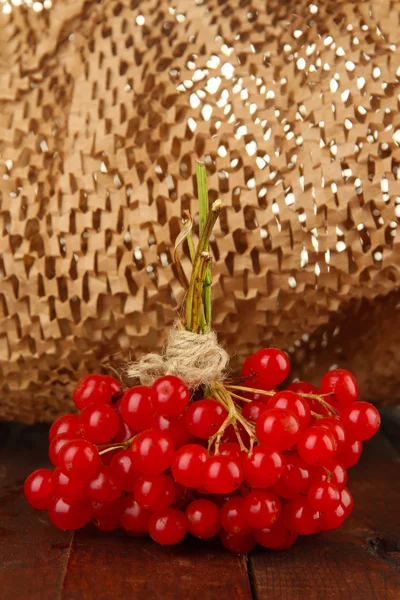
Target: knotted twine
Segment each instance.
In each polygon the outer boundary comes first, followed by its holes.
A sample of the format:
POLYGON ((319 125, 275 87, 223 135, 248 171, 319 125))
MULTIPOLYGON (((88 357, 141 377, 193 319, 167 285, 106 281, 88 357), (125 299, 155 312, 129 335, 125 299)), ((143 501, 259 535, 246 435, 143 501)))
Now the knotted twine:
POLYGON ((135 361, 127 365, 126 372, 129 377, 139 379, 142 385, 151 386, 159 377, 169 374, 174 375, 182 379, 188 387, 192 389, 204 385, 208 385, 224 380, 225 372, 229 362, 229 355, 219 344, 214 330, 203 334, 194 333, 183 328, 179 322, 170 330, 168 338, 161 354, 153 353, 145 354, 135 361))

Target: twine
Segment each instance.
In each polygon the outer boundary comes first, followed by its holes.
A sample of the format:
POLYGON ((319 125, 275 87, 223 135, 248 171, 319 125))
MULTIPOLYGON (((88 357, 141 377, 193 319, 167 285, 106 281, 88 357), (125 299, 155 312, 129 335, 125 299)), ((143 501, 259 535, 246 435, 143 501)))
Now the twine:
POLYGON ((137 360, 127 365, 126 372, 129 377, 139 379, 142 385, 152 385, 157 378, 169 374, 175 375, 183 380, 189 388, 196 388, 202 385, 208 385, 223 380, 229 361, 229 355, 219 344, 215 332, 211 331, 204 334, 198 334, 180 328, 178 323, 170 332, 162 354, 151 353, 146 354, 137 360))

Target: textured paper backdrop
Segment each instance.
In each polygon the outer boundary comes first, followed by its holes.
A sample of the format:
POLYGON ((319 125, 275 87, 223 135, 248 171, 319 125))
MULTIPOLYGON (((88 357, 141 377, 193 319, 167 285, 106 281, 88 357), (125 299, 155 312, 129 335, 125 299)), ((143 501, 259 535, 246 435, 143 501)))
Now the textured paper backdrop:
POLYGON ((70 394, 78 377, 99 369, 103 357, 120 351, 117 361, 161 345, 183 297, 171 263, 171 252, 184 208, 196 213, 194 165, 197 158, 207 164, 211 200, 219 196, 226 205, 212 245, 214 257, 214 326, 232 356, 233 370, 248 352, 273 343, 291 352, 295 375, 317 382, 324 368, 337 364, 355 369, 365 399, 393 402, 400 398, 399 278, 400 158, 400 50, 399 3, 386 0, 359 2, 204 1, 184 0, 112 1, 54 0, 53 6, 38 13, 26 6, 9 7, 1 17, 0 63, 0 417, 30 421, 50 418, 70 408, 70 394))

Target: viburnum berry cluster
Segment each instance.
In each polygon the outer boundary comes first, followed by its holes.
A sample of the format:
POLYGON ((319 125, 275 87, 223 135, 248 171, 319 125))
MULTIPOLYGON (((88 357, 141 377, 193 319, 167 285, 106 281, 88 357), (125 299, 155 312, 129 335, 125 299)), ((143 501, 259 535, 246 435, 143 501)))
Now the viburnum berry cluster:
POLYGON ((224 547, 236 553, 247 553, 257 544, 280 551, 293 545, 298 535, 308 535, 339 527, 353 510, 353 499, 347 487, 348 469, 355 465, 361 455, 363 442, 376 434, 380 424, 379 413, 373 405, 358 400, 358 388, 354 375, 342 369, 331 370, 323 378, 319 389, 305 382, 296 382, 281 390, 289 375, 289 360, 284 352, 275 348, 260 349, 245 360, 240 378, 229 378, 226 373, 229 356, 219 344, 211 327, 211 281, 209 241, 222 206, 218 199, 209 210, 204 167, 196 166, 199 195, 199 242, 195 250, 191 234, 193 220, 189 215, 176 241, 174 257, 177 275, 186 293, 184 314, 171 331, 163 355, 148 354, 129 367, 128 374, 143 384, 127 388, 110 375, 88 375, 79 382, 73 394, 73 400, 79 413, 61 416, 51 425, 49 455, 55 469, 38 469, 26 479, 24 489, 27 500, 35 508, 47 511, 52 524, 62 529, 78 529, 91 522, 101 531, 123 530, 134 538, 149 534, 160 545, 177 545, 187 534, 204 539, 219 537, 224 547), (178 247, 186 238, 192 265, 192 277, 188 280, 176 253, 178 247))

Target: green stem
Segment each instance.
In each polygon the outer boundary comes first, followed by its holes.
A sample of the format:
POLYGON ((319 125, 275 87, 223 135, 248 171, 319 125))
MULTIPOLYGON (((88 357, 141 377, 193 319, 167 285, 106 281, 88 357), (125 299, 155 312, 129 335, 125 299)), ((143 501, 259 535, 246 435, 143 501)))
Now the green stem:
MULTIPOLYGON (((206 169, 203 163, 196 162, 196 174, 198 191, 199 207, 199 234, 200 238, 203 236, 209 213, 209 202, 206 169)), ((210 264, 208 265, 202 291, 204 308, 205 328, 208 332, 211 327, 211 308, 212 304, 211 289, 212 277, 210 264)), ((207 244, 204 248, 205 251, 209 251, 209 240, 207 240, 207 244)))

